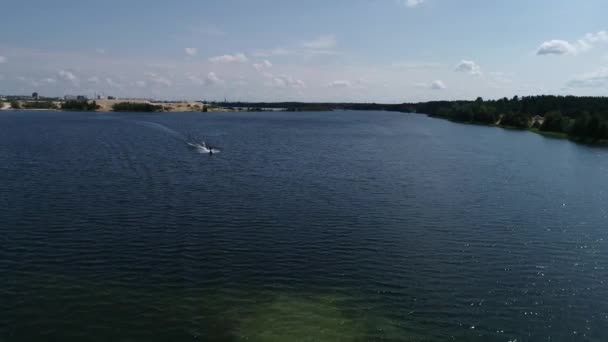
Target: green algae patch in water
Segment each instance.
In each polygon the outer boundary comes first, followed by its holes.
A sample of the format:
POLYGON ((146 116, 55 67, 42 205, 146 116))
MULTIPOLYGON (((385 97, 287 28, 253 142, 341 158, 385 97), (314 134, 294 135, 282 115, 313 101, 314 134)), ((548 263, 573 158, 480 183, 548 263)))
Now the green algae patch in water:
POLYGON ((305 298, 285 296, 279 296, 272 302, 261 306, 248 317, 243 319, 236 333, 237 341, 267 342, 304 341, 332 342, 337 341, 363 341, 365 337, 365 330, 360 328, 354 320, 344 315, 334 302, 325 298, 305 298))

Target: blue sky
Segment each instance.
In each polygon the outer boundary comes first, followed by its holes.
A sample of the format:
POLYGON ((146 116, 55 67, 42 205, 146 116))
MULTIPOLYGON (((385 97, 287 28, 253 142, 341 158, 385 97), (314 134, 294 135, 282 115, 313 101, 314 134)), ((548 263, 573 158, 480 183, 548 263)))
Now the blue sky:
POLYGON ((546 94, 605 95, 608 88, 608 0, 509 0, 364 0, 302 1, 276 0, 90 1, 19 1, 7 0, 2 5, 3 18, 0 22, 0 94, 30 93, 34 90, 46 95, 101 93, 123 97, 152 97, 166 99, 224 99, 251 101, 323 101, 398 102, 449 99, 497 98, 506 96, 546 94))

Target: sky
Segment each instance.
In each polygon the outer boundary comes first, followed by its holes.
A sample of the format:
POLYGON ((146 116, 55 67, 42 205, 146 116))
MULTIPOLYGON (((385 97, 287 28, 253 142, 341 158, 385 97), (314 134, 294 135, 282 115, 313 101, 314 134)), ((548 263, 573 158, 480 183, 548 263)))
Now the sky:
POLYGON ((327 0, 178 0, 174 1, 142 0, 123 1, 111 0, 4 0, 0 10, 0 94, 29 94, 35 91, 44 96, 85 95, 103 94, 126 98, 151 98, 172 100, 287 101, 375 102, 391 103, 521 96, 545 94, 602 96, 608 94, 608 0, 327 0))

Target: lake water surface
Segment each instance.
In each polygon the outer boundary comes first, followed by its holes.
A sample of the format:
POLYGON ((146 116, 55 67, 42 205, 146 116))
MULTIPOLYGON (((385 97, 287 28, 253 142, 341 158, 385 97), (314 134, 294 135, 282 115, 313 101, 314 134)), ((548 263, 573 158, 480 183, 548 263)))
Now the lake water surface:
POLYGON ((0 341, 538 341, 608 341, 608 150, 518 131, 456 124, 419 115, 380 112, 120 114, 0 111, 0 341), (186 144, 205 141, 222 151, 212 156, 186 144))

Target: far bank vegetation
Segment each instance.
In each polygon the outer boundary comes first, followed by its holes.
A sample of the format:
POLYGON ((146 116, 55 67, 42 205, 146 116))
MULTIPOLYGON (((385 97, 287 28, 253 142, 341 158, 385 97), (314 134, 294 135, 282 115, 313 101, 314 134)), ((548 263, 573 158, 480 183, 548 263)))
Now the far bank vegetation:
POLYGON ((62 109, 64 110, 79 111, 94 111, 99 108, 98 107, 97 103, 94 101, 90 102, 85 100, 69 100, 62 103, 62 109))
POLYGON ((164 110, 163 106, 150 104, 150 103, 123 102, 122 102, 112 105, 112 110, 116 112, 159 112, 164 110))

